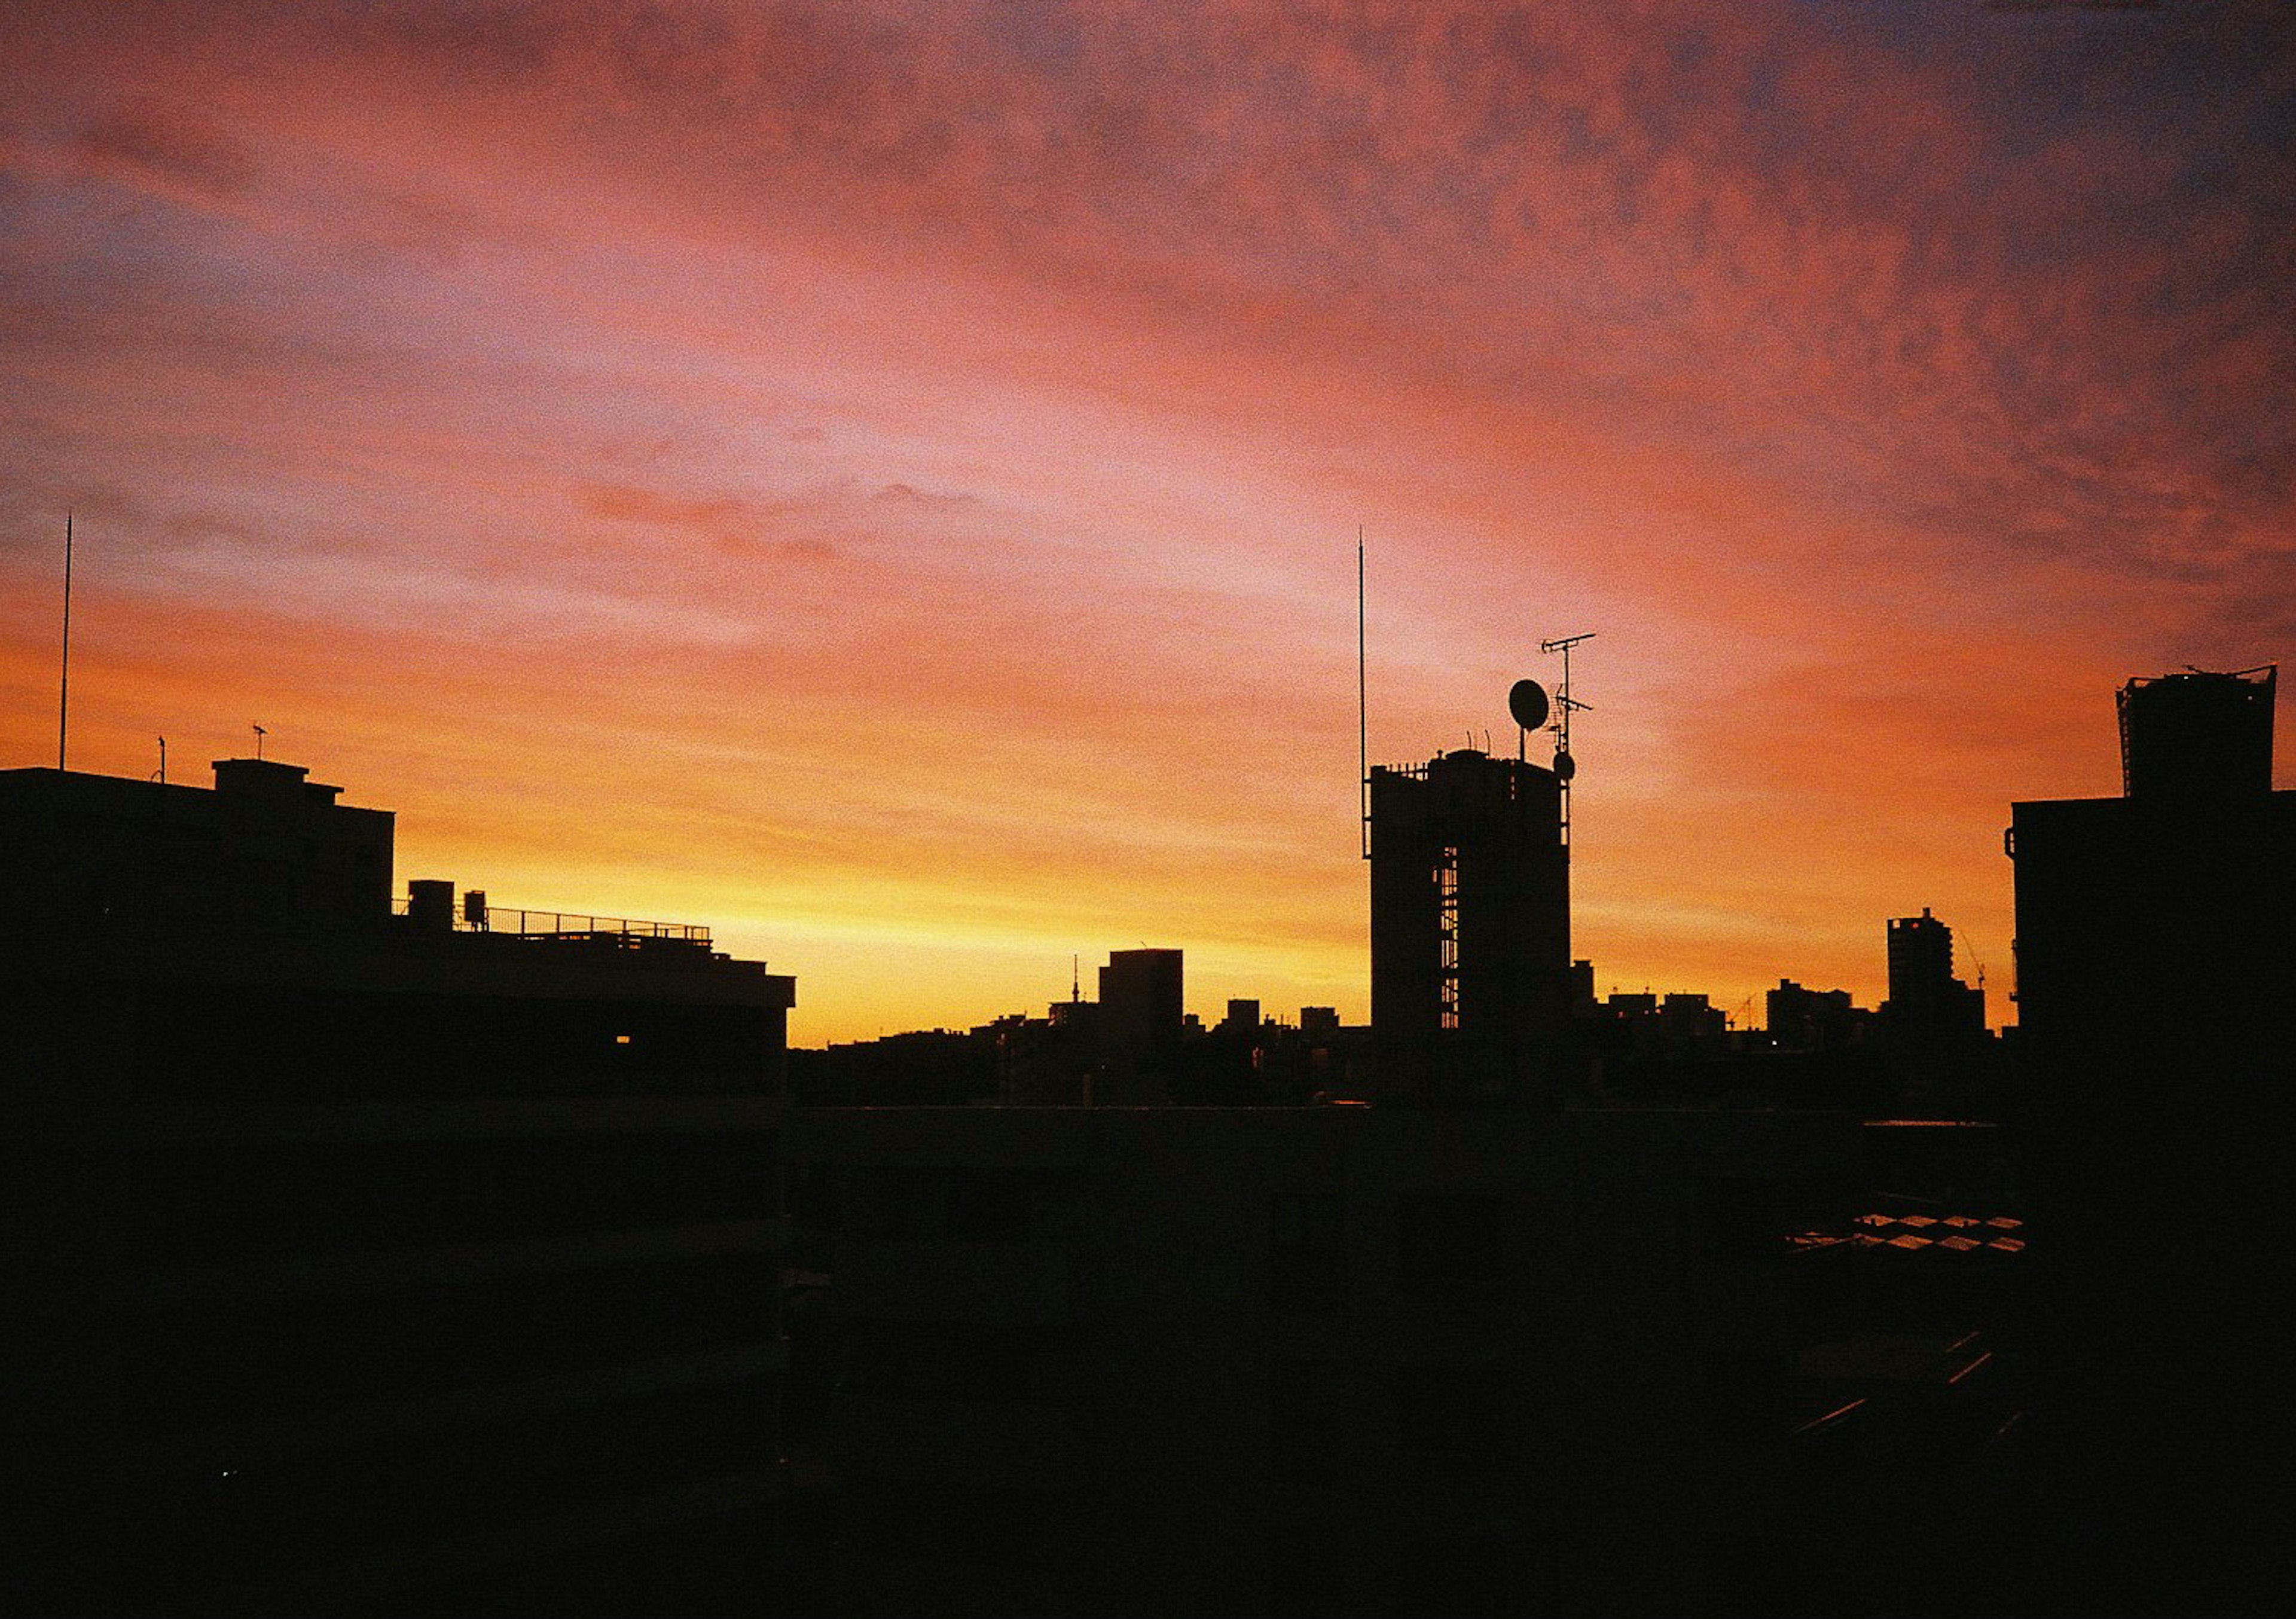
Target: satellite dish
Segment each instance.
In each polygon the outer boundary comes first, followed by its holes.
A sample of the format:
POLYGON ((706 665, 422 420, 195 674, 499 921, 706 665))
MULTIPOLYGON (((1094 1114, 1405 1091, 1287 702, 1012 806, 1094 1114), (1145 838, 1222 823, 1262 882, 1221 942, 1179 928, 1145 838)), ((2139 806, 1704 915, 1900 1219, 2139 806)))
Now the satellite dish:
POLYGON ((1549 699, 1544 689, 1536 681, 1522 679, 1514 683, 1507 697, 1510 712, 1521 728, 1526 731, 1535 731, 1546 724, 1550 710, 1549 699))
POLYGON ((1567 783, 1576 776, 1576 761, 1569 753, 1558 750, 1554 756, 1553 765, 1553 772, 1560 781, 1567 783))

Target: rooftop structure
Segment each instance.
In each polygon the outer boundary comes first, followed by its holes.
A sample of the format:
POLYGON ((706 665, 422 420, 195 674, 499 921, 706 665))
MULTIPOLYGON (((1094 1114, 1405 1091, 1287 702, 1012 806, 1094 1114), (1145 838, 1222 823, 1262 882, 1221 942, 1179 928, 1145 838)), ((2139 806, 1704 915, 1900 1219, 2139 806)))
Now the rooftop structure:
POLYGON ((2117 695, 2125 794, 2134 797, 2251 793, 2270 789, 2277 666, 2264 666, 2234 674, 2195 670, 2127 682, 2117 695))

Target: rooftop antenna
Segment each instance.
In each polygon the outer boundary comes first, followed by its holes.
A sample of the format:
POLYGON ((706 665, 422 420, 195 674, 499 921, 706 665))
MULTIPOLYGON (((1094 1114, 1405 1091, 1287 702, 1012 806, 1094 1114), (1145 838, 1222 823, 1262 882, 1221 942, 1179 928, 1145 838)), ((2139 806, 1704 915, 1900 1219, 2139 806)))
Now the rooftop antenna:
POLYGON ((62 642, 60 684, 58 769, 60 773, 65 771, 68 728, 69 666, 73 544, 73 513, 68 509, 62 611, 62 642))
POLYGON ((1577 766, 1570 749, 1570 723, 1572 711, 1591 711, 1590 707, 1570 697, 1570 652, 1572 647, 1595 636, 1595 631, 1557 639, 1541 641, 1540 649, 1544 654, 1560 653, 1563 660, 1562 678, 1554 694, 1555 718, 1551 728, 1557 740, 1553 768, 1561 783, 1561 832, 1562 844, 1567 850, 1570 840, 1570 790, 1577 766))
POLYGON ((1072 975, 1071 1004, 1080 1002, 1080 953, 1072 953, 1072 975))
POLYGON ((256 740, 256 758, 260 761, 263 756, 263 740, 267 734, 266 729, 258 724, 251 725, 256 740))
POLYGON ((1367 697, 1364 527, 1358 527, 1358 674, 1359 718, 1359 801, 1362 858, 1370 859, 1370 805, 1367 754, 1367 697))
POLYGON ((160 763, 156 779, 160 785, 165 785, 167 779, 167 741, 164 736, 160 736, 158 740, 160 763))

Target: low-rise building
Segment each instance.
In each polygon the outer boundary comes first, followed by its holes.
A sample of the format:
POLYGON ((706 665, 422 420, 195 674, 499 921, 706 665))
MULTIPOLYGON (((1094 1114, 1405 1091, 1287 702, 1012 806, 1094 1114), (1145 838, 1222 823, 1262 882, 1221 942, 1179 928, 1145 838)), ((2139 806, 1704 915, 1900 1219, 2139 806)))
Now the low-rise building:
POLYGON ((617 1612, 754 1606, 772 1558, 780 1476, 783 1059, 793 980, 715 951, 705 928, 500 910, 432 884, 393 909, 390 814, 345 806, 291 765, 225 760, 212 789, 44 770, 0 771, 0 1041, 5 1041, 5 1463, 10 1496, 32 1510, 31 1555, 10 1556, 5 1605, 15 1611, 452 1611, 494 1606, 617 1612))

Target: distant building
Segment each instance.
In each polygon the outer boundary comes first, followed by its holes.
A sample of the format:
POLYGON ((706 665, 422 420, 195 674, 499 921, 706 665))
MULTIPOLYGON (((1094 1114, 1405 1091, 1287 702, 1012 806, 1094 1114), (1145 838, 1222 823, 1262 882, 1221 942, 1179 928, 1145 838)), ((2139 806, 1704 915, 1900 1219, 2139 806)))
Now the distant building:
POLYGON ((1841 1051, 1862 1041, 1874 1013, 1855 1006, 1849 990, 1819 991, 1808 988, 1788 979, 1781 979, 1778 986, 1766 995, 1766 1030, 1775 1050, 1789 1052, 1828 1052, 1841 1051))
POLYGON ((793 1094, 804 1105, 885 1106, 956 1106, 1004 1100, 1000 1036, 1013 1033, 1024 1020, 972 1031, 931 1030, 906 1032, 864 1042, 832 1043, 823 1050, 791 1053, 793 1094))
POLYGON ((1113 952, 1099 973, 1099 1034, 1103 1061, 1094 1100, 1104 1105, 1137 1105, 1167 1100, 1184 1033, 1184 956, 1178 949, 1142 948, 1113 952))
POLYGON ((0 1360, 6 1493, 34 1515, 0 1574, 0 1605, 12 1611, 233 1612, 696 1609, 749 1601, 768 1583, 779 1509, 781 1074, 792 980, 714 952, 705 928, 499 910, 434 884, 394 914, 391 815, 355 807, 277 761, 224 760, 210 789, 41 770, 0 771, 0 1042, 4 1042, 9 1337, 0 1360))
POLYGON ((1562 837, 1562 780, 1550 769, 1467 749, 1439 756, 1421 767, 1374 767, 1369 781, 1372 1016, 1380 1093, 1389 1102, 1430 1106, 1553 1100, 1561 1085, 1572 1007, 1568 849, 1562 837))
POLYGON ((1256 1037, 1261 1027, 1261 1004, 1257 999, 1232 998, 1226 1002, 1226 1010, 1219 1026, 1246 1033, 1256 1037))
POLYGON ((1887 964, 1889 995, 1879 1015, 1883 1034, 1899 1048, 1926 1048, 1982 1038, 1986 1029, 1984 994, 1955 977, 1953 931, 1925 907, 1918 917, 1893 919, 1887 923, 1887 964))

